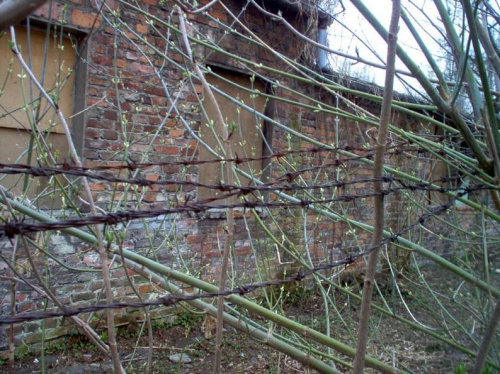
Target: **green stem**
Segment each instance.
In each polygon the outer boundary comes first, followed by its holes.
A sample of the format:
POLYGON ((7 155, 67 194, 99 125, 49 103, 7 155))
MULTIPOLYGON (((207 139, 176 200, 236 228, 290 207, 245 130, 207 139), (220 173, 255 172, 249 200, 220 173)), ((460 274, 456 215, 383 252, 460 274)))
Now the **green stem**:
MULTIPOLYGON (((241 306, 271 321, 279 324, 301 335, 333 349, 350 357, 354 357, 355 350, 349 346, 296 322, 275 313, 240 296, 232 295, 227 298, 233 303, 241 306)), ((175 270, 151 260, 131 251, 123 249, 123 254, 125 258, 141 264, 158 273, 207 292, 218 292, 218 287, 184 273, 175 270)), ((58 221, 41 212, 31 209, 18 202, 7 199, 14 209, 42 222, 56 222, 58 221)), ((394 373, 399 371, 388 365, 381 362, 370 356, 365 356, 366 365, 385 373, 394 373)), ((90 234, 75 228, 67 228, 60 230, 92 244, 98 243, 96 237, 90 234)), ((119 249, 112 246, 110 249, 110 254, 119 254, 119 249)), ((0 202, 4 202, 4 198, 0 196, 0 202)))
MULTIPOLYGON (((458 128, 483 169, 487 172, 491 170, 491 164, 476 140, 463 117, 456 108, 451 106, 443 99, 435 88, 433 84, 415 61, 409 56, 403 48, 397 45, 397 55, 407 67, 422 86, 433 102, 437 106, 439 110, 451 116, 455 124, 458 128)), ((360 0, 351 0, 352 3, 378 33, 386 40, 388 33, 378 20, 360 0)))
MULTIPOLYGON (((310 355, 305 350, 301 350, 294 347, 266 331, 252 327, 244 320, 235 317, 224 311, 222 315, 225 323, 235 328, 277 350, 316 370, 320 373, 331 374, 340 374, 340 372, 334 369, 320 360, 310 355)), ((127 267, 135 271, 144 277, 160 285, 171 293, 180 296, 189 294, 183 292, 181 288, 168 281, 164 278, 153 273, 133 261, 127 261, 127 267)), ((190 305, 211 315, 214 317, 218 317, 219 308, 214 306, 199 299, 187 301, 190 305)), ((158 271, 162 269, 156 269, 158 273, 166 275, 171 273, 167 271, 158 271)), ((214 289, 210 292, 218 291, 217 287, 211 286, 214 289)))

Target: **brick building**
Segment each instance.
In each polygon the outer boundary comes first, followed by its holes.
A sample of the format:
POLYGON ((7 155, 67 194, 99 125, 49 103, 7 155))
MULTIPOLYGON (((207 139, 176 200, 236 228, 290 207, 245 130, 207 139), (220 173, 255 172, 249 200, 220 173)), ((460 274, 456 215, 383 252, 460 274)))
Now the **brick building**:
MULTIPOLYGON (((369 224, 372 216, 369 183, 370 169, 354 156, 368 156, 362 148, 373 144, 370 121, 358 123, 345 114, 361 110, 338 98, 348 95, 324 85, 317 64, 317 50, 290 30, 289 26, 314 40, 328 24, 328 16, 305 2, 261 0, 258 5, 286 20, 267 15, 255 6, 239 0, 230 0, 214 4, 206 12, 186 13, 187 36, 181 33, 178 15, 169 1, 143 0, 137 4, 118 1, 50 1, 15 30, 22 53, 31 48, 29 60, 37 74, 45 70, 45 87, 53 94, 71 127, 72 137, 86 168, 105 168, 97 172, 107 178, 90 178, 90 187, 97 206, 107 212, 134 211, 160 212, 150 217, 104 228, 118 245, 207 280, 216 280, 220 272, 221 250, 225 241, 226 210, 220 207, 231 199, 217 200, 225 189, 205 187, 224 184, 224 174, 219 162, 207 162, 223 152, 215 119, 217 109, 206 97, 205 87, 193 75, 193 62, 203 68, 208 83, 215 87, 217 99, 231 136, 233 152, 239 158, 252 159, 242 163, 238 182, 243 186, 256 186, 251 177, 271 185, 283 195, 264 189, 253 191, 246 201, 275 203, 296 201, 295 206, 257 209, 255 216, 249 209, 237 208, 231 267, 231 285, 241 285, 263 277, 274 277, 294 266, 292 255, 283 253, 275 240, 315 264, 330 261, 363 248, 369 234, 300 205, 311 196, 325 200, 323 209, 328 210, 335 204, 349 216, 369 224), (195 201, 214 208, 167 214, 163 211, 189 205, 195 201), (338 202, 333 198, 354 193, 368 197, 338 202), (321 143, 344 149, 344 155, 329 149, 317 150, 321 143), (324 184, 331 180, 346 182, 357 177, 363 181, 355 184, 324 184), (195 62, 190 57, 183 41, 188 36, 195 62), (126 183, 128 179, 143 180, 142 186, 126 183), (298 187, 307 185, 317 186, 309 192, 298 187), (322 104, 334 109, 316 110, 322 104), (275 238, 264 231, 262 221, 275 238)), ((97 302, 101 296, 102 280, 91 271, 99 269, 99 257, 92 246, 58 231, 37 234, 32 238, 37 264, 46 269, 47 283, 66 305, 81 306, 97 302)), ((38 146, 32 146, 33 133, 15 97, 22 97, 22 78, 14 74, 10 81, 13 102, 1 104, 15 114, 0 118, 0 131, 10 139, 1 158, 13 162, 47 165, 70 163, 71 158, 57 114, 42 102, 34 115, 39 131, 38 146), (54 160, 41 150, 46 146, 53 150, 54 160)), ((5 183, 15 195, 30 198, 43 194, 31 203, 39 208, 73 216, 88 212, 76 175, 65 181, 62 177, 41 179, 26 185, 19 176, 9 176, 5 183)), ((17 313, 41 309, 44 299, 27 285, 19 283, 16 294, 17 313)), ((134 299, 122 267, 112 271, 115 297, 134 299)), ((430 166, 417 158, 394 154, 390 162, 403 169, 429 170, 430 166)), ((18 340, 38 341, 40 322, 16 325, 18 340)), ((46 325, 54 337, 71 329, 59 320, 49 320, 46 325)), ((140 293, 156 292, 154 284, 137 277, 140 293)), ((355 103, 376 116, 380 106, 367 100, 355 103)), ((0 66, 4 71, 10 60, 10 50, 5 49, 0 66)), ((2 315, 9 314, 10 296, 3 297, 2 315)), ((2 253, 8 253, 12 243, 2 242, 2 253)), ((2 282, 0 287, 7 295, 11 282, 2 282)), ((19 260, 26 265, 24 276, 33 277, 25 260, 19 260)), ((397 195, 391 208, 400 214, 397 195)), ((404 126, 416 126, 401 117, 404 126)), ((8 45, 3 35, 2 48, 8 45)))

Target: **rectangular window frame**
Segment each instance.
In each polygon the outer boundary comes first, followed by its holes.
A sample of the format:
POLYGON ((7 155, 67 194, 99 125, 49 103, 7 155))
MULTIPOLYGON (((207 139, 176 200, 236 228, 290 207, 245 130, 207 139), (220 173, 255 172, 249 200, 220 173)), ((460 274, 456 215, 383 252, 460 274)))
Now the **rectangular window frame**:
MULTIPOLYGON (((75 55, 75 61, 72 67, 74 78, 72 93, 72 103, 71 113, 64 113, 67 121, 71 129, 71 135, 78 155, 83 155, 83 150, 84 140, 86 84, 87 80, 87 56, 88 52, 87 43, 88 34, 78 29, 55 23, 51 23, 34 17, 29 17, 16 27, 25 28, 27 35, 33 31, 38 32, 46 32, 54 27, 57 27, 57 33, 63 32, 63 37, 68 38, 75 47, 74 51, 75 55)), ((49 207, 52 209, 58 209, 63 205, 59 198, 53 199, 48 197, 40 199, 40 208, 49 207)), ((19 129, 28 133, 33 130, 18 127, 2 126, 3 130, 11 128, 19 129)), ((67 157, 62 157, 57 161, 61 163, 66 162, 71 163, 71 160, 67 157)), ((56 134, 60 135, 61 141, 64 133, 61 128, 56 134)), ((27 197, 32 199, 31 193, 37 194, 37 192, 32 191, 27 197)), ((35 165, 37 161, 32 161, 31 164, 35 165)), ((18 189, 15 193, 21 193, 18 189)))
MULTIPOLYGON (((272 120, 267 119, 263 119, 261 132, 263 136, 262 142, 261 155, 255 157, 263 157, 260 169, 261 174, 260 179, 261 181, 266 182, 270 180, 272 174, 271 167, 272 163, 269 156, 273 154, 273 125, 272 120)), ((228 67, 224 65, 214 63, 210 63, 207 67, 212 70, 228 74, 251 78, 248 73, 232 67, 228 67)), ((275 110, 275 104, 273 100, 268 100, 265 106, 263 113, 264 116, 271 119, 274 118, 275 110)), ((219 209, 214 208, 209 210, 213 213, 209 213, 205 214, 205 218, 224 218, 219 209)), ((265 87, 265 94, 271 94, 272 92, 270 84, 258 78, 254 78, 257 80, 265 87)), ((269 197, 269 192, 265 191, 260 194, 266 202, 269 197)), ((200 177, 203 168, 200 164, 198 171, 198 180, 203 181, 200 177)), ((219 200, 214 204, 223 204, 225 200, 219 200)), ((206 119, 203 117, 201 126, 205 126, 206 119)), ((200 188, 198 188, 198 201, 200 201, 200 188)), ((239 158, 244 156, 238 154, 239 158)), ((202 195, 202 201, 205 195, 202 195)))

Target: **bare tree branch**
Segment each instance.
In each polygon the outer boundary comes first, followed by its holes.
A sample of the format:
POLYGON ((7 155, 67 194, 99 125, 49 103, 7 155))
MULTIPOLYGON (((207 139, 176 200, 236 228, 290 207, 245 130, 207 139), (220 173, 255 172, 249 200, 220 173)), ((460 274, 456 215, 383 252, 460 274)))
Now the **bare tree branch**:
MULTIPOLYGON (((391 109, 395 71, 397 39, 401 9, 401 4, 399 0, 393 0, 392 12, 389 31, 387 38, 387 65, 384 94, 382 108, 379 130, 377 140, 375 160, 373 173, 374 179, 383 176, 384 156, 388 133, 388 127, 391 117, 391 109)), ((364 370, 364 359, 366 352, 370 312, 373 292, 373 286, 378 257, 379 248, 370 253, 364 283, 363 296, 361 308, 355 359, 353 365, 353 374, 361 374, 364 370)), ((384 228, 384 198, 381 194, 374 197, 374 227, 372 243, 376 245, 382 241, 384 228)), ((383 186, 382 181, 375 181, 374 186, 374 192, 382 191, 383 186)))
POLYGON ((489 323, 486 329, 486 333, 484 337, 482 342, 481 347, 477 356, 474 369, 473 374, 481 374, 485 364, 488 356, 488 353, 494 338, 496 329, 500 321, 500 298, 497 302, 495 309, 492 315, 491 315, 489 323))
POLYGON ((0 2, 0 31, 8 27, 16 24, 24 19, 32 13, 39 7, 47 1, 45 0, 5 0, 2 2, 0 2))

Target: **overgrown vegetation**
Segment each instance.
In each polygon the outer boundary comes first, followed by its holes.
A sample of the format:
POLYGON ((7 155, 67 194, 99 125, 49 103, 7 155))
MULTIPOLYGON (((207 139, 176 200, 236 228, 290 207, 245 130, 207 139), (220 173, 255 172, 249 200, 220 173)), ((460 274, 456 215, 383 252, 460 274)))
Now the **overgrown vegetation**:
MULTIPOLYGON (((123 299, 139 306, 139 332, 120 335, 114 324, 115 309, 104 309, 105 330, 94 329, 95 310, 68 316, 82 334, 65 340, 45 343, 42 355, 63 352, 98 354, 112 361, 114 372, 161 372, 152 359, 166 356, 153 349, 172 332, 179 353, 196 357, 204 371, 236 370, 237 354, 248 355, 254 373, 316 370, 326 374, 353 371, 360 373, 367 367, 382 373, 421 372, 491 373, 500 370, 500 343, 498 327, 500 316, 500 140, 498 103, 500 99, 499 7, 497 1, 454 1, 410 2, 402 5, 401 24, 413 38, 399 43, 393 52, 402 66, 391 73, 390 55, 379 63, 371 63, 363 56, 342 56, 355 63, 382 66, 388 78, 396 76, 409 87, 406 92, 388 96, 392 82, 383 88, 364 84, 315 65, 317 49, 333 55, 336 51, 313 42, 319 23, 336 22, 337 1, 325 2, 331 9, 311 11, 314 2, 277 1, 288 8, 286 13, 250 0, 235 14, 230 1, 166 1, 160 7, 133 0, 93 1, 93 19, 84 21, 112 39, 103 58, 111 64, 103 74, 94 60, 83 59, 102 89, 82 108, 89 123, 109 120, 115 133, 99 128, 96 137, 116 138, 105 158, 94 158, 88 169, 77 151, 68 125, 71 114, 62 112, 63 87, 70 82, 76 70, 64 65, 63 53, 68 39, 64 23, 46 27, 47 45, 55 45, 56 57, 45 55, 44 67, 59 60, 55 83, 44 84, 44 73, 35 72, 26 46, 20 47, 18 29, 12 28, 2 36, 20 69, 14 73, 9 63, 0 74, 0 99, 14 100, 15 106, 1 114, 0 121, 13 120, 15 132, 26 134, 28 146, 15 161, 0 165, 1 187, 2 286, 9 299, 2 306, 2 317, 20 317, 18 309, 64 312, 74 307, 111 304, 123 299), (286 31, 301 50, 298 57, 287 56, 262 39, 266 35, 242 22, 253 17, 286 31), (176 301, 188 308, 172 320, 150 318, 156 307, 173 295, 181 298, 207 292, 210 297, 176 301), (60 275, 71 275, 84 293, 66 296, 57 290, 60 275), (210 59, 210 55, 222 56, 246 79, 233 80, 210 59), (201 179, 204 164, 221 164, 214 181, 201 179), (15 78, 25 90, 15 98, 4 87, 15 78), (269 58, 258 62, 246 59, 250 48, 269 58), (69 144, 64 154, 56 145, 52 132, 69 144), (234 105, 237 120, 229 120, 221 110, 234 105), (199 199, 197 187, 211 190, 211 198, 199 199), (134 73, 119 66, 140 61, 134 73), (242 56, 224 38, 241 43, 242 56), (269 282, 269 287, 244 287, 253 282, 269 282), (144 123, 146 114, 156 119, 154 127, 144 123), (242 133, 249 122, 256 135, 242 133), (259 155, 253 137, 264 143, 259 155), (216 296, 226 289, 236 289, 232 295, 216 296), (26 287, 37 299, 26 300, 26 287), (121 344, 127 344, 127 357, 121 354, 121 344), (317 270, 303 279, 305 272, 319 266, 317 270), (437 55, 431 44, 448 55, 437 55), (259 100, 272 109, 263 111, 259 100)), ((389 43, 396 37, 362 0, 350 0, 372 30, 389 43)), ((32 353, 24 341, 14 351, 14 322, 4 331, 8 341, 10 370, 32 353)), ((167 370, 186 371, 179 360, 167 370)), ((72 8, 61 7, 61 17, 72 8)), ((401 9, 394 1, 394 16, 401 9)))

